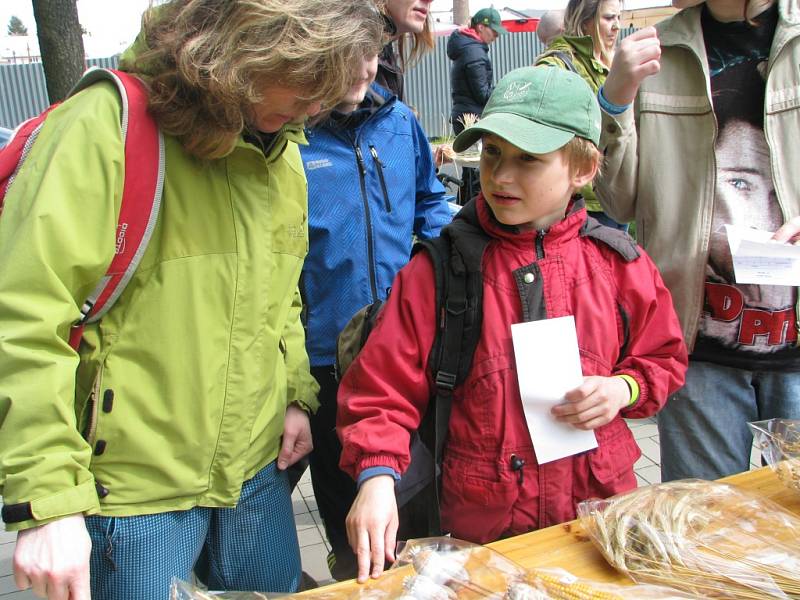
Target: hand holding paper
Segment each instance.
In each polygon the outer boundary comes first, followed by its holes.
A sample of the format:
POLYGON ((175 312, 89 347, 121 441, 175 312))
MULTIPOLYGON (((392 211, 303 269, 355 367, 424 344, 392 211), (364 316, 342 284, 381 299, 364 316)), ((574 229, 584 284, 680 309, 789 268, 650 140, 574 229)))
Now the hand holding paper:
POLYGON ((598 447, 594 431, 582 430, 565 423, 558 422, 550 411, 554 406, 563 402, 566 394, 582 385, 583 381, 574 317, 570 316, 558 318, 515 324, 511 328, 521 396, 525 415, 539 465, 568 456, 598 447))
POLYGON ((773 239, 773 233, 741 226, 725 225, 733 261, 736 284, 751 284, 796 286, 800 285, 800 246, 784 243, 773 239))
POLYGON ((559 421, 567 423, 579 429, 592 430, 608 423, 615 418, 621 409, 627 406, 630 400, 630 389, 625 381, 618 377, 591 376, 585 378, 582 384, 577 388, 566 393, 564 402, 553 407, 551 412, 559 421))

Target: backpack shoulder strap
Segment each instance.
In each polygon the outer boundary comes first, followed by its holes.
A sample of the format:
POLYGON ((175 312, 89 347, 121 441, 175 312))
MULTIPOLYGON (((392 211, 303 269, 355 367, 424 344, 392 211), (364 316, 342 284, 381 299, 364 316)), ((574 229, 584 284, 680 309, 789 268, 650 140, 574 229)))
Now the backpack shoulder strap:
POLYGON ((11 138, 0 151, 0 215, 2 211, 5 195, 8 189, 15 178, 21 165, 27 156, 40 131, 43 124, 48 114, 58 104, 53 104, 42 112, 20 124, 13 133, 11 138))
POLYGON ((479 342, 482 322, 482 298, 483 286, 481 262, 489 238, 480 228, 469 222, 471 214, 475 210, 473 201, 461 211, 462 215, 443 230, 441 237, 418 243, 414 252, 424 249, 428 252, 434 268, 437 315, 437 330, 428 364, 436 389, 420 430, 423 440, 432 451, 436 470, 435 501, 429 516, 433 534, 440 529, 438 506, 441 493, 441 465, 448 431, 453 389, 464 382, 470 371, 475 350, 479 342))
POLYGON ((572 57, 569 53, 559 50, 553 50, 540 55, 539 58, 554 57, 562 61, 565 65, 568 70, 574 73, 578 73, 577 69, 574 64, 572 57))
POLYGON ((70 96, 98 81, 111 80, 116 86, 122 101, 121 125, 125 151, 125 178, 116 235, 115 255, 104 276, 85 302, 81 310, 83 316, 71 333, 70 344, 76 348, 80 341, 84 324, 97 321, 111 308, 123 291, 139 264, 152 234, 160 209, 163 190, 165 163, 165 153, 163 136, 152 117, 148 112, 148 94, 143 82, 134 76, 121 71, 106 69, 90 69, 82 78, 71 92, 70 96))
POLYGON ((627 232, 610 227, 605 226, 589 215, 581 230, 581 236, 592 238, 601 242, 612 249, 623 258, 624 262, 631 262, 637 259, 641 254, 636 242, 627 232))

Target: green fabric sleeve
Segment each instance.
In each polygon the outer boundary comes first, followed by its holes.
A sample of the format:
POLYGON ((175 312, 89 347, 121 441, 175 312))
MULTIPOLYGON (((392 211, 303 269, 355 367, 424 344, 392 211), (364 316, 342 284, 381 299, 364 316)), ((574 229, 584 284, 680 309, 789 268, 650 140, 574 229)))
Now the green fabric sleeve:
POLYGON ((120 99, 112 83, 99 83, 75 96, 52 112, 7 193, 0 229, 0 369, 0 488, 6 505, 30 502, 36 522, 14 523, 9 529, 25 528, 68 514, 97 511, 98 500, 89 466, 92 454, 90 445, 82 438, 75 412, 75 375, 79 357, 67 342, 71 324, 79 318, 79 307, 104 273, 114 254, 118 203, 122 193, 124 153, 120 125, 120 99))
POLYGON ((284 331, 283 338, 285 345, 285 357, 287 373, 287 383, 288 403, 295 403, 308 412, 315 413, 319 406, 317 398, 319 387, 316 381, 310 373, 310 365, 305 346, 305 338, 304 329, 300 317, 302 306, 301 296, 298 289, 296 289, 284 331))

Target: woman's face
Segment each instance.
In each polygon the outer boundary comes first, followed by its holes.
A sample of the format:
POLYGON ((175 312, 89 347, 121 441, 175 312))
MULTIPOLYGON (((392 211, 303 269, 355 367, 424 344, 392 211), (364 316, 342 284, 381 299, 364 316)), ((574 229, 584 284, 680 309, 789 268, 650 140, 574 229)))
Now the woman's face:
POLYGON ((319 113, 321 109, 321 103, 317 101, 310 102, 304 99, 308 91, 292 87, 285 87, 272 84, 265 87, 262 91, 262 99, 260 103, 253 106, 253 125, 262 133, 272 133, 276 132, 289 122, 302 121, 307 117, 311 117, 319 113))
POLYGON ((783 221, 772 180, 769 153, 763 131, 751 124, 740 120, 733 120, 728 122, 720 134, 716 148, 717 171, 716 182, 716 199, 710 244, 709 261, 715 272, 730 281, 734 281, 731 255, 724 224, 752 227, 773 232, 783 221))
POLYGON ((433 0, 388 0, 387 5, 387 11, 397 27, 396 37, 409 33, 413 34, 422 32, 429 15, 431 5, 433 0))
MULTIPOLYGON (((612 52, 615 46, 620 27, 621 11, 622 8, 619 0, 604 0, 598 5, 597 17, 599 33, 599 39, 595 41, 607 52, 612 52)), ((593 21, 588 21, 584 26, 584 34, 595 36, 594 25, 593 21)))

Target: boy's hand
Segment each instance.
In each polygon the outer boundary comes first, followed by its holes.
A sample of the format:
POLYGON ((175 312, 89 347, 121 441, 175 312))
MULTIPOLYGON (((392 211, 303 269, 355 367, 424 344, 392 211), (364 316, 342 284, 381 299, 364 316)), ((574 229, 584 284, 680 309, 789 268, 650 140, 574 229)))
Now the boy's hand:
POLYGON ((564 402, 551 408, 551 414, 559 421, 568 423, 579 429, 588 430, 593 430, 608 423, 614 419, 621 409, 627 406, 631 399, 630 389, 624 379, 617 377, 590 376, 584 378, 583 384, 577 388, 566 393, 564 402))
POLYGON ((642 81, 647 77, 656 74, 660 69, 660 60, 661 50, 656 31, 653 27, 646 27, 635 32, 623 39, 615 53, 609 73, 603 87, 603 95, 610 103, 622 106, 631 104, 635 98, 642 81))
POLYGON ((378 475, 363 482, 346 519, 348 540, 357 558, 358 569, 357 582, 364 583, 370 575, 375 579, 382 573, 385 561, 395 561, 394 551, 398 526, 398 514, 394 489, 394 479, 387 475, 378 475))

